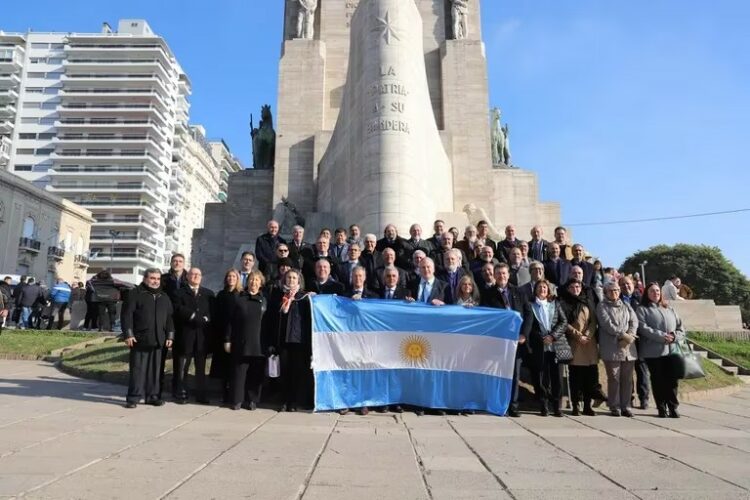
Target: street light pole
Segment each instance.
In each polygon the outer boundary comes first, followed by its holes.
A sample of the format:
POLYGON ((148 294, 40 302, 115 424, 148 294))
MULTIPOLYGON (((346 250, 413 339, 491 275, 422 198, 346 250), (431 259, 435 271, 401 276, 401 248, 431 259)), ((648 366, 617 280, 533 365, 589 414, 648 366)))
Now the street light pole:
POLYGON ((115 240, 121 233, 121 231, 111 230, 109 230, 109 233, 112 239, 111 251, 110 260, 110 273, 114 272, 113 271, 114 258, 115 240))
POLYGON ((645 267, 648 263, 648 261, 644 261, 640 263, 641 271, 641 278, 644 285, 645 286, 647 282, 646 283, 645 267))

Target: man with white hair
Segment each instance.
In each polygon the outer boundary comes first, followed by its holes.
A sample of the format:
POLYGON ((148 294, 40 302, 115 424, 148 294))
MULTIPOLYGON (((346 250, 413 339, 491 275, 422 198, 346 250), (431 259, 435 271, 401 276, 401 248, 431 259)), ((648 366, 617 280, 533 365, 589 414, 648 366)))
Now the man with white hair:
POLYGON ((498 259, 495 259, 493 247, 486 245, 481 248, 479 254, 479 258, 472 262, 471 269, 475 282, 479 283, 481 280, 481 269, 487 264, 491 264, 494 268, 494 265, 499 263, 498 259))
POLYGON ((410 267, 412 256, 416 250, 422 250, 426 255, 430 253, 435 249, 429 240, 423 238, 422 227, 418 224, 412 224, 409 230, 410 234, 410 239, 405 240, 404 247, 405 251, 401 263, 401 267, 407 269, 410 267))
POLYGON ((304 227, 295 224, 292 229, 292 238, 290 242, 288 242, 289 254, 289 259, 291 259, 295 268, 302 269, 303 263, 305 258, 313 253, 312 246, 304 241, 304 227))
POLYGON ((482 249, 483 244, 479 241, 477 229, 475 226, 470 224, 471 225, 466 226, 464 232, 464 238, 460 241, 455 243, 454 247, 459 249, 465 253, 468 257, 470 264, 479 257, 480 250, 482 249))
POLYGON ((365 268, 367 275, 367 283, 377 283, 377 278, 376 269, 377 269, 383 266, 382 254, 376 249, 377 243, 377 237, 371 233, 367 233, 364 238, 364 247, 360 255, 359 260, 360 264, 365 268))
POLYGON ((541 226, 536 225, 530 229, 531 238, 528 242, 529 249, 528 254, 529 258, 536 261, 541 262, 548 260, 549 246, 549 242, 542 238, 543 232, 541 226))
MULTIPOLYGON (((449 231, 445 231, 440 238, 440 247, 434 251, 431 257, 435 263, 436 269, 441 270, 447 266, 447 259, 449 251, 454 248, 454 235, 449 231)), ((470 267, 468 263, 468 258, 464 252, 459 249, 457 249, 461 254, 461 265, 466 271, 470 271, 470 267)))
POLYGON ((497 246, 497 252, 499 253, 501 249, 504 253, 506 260, 510 263, 510 259, 509 255, 511 250, 518 247, 520 240, 516 238, 516 231, 515 226, 511 225, 507 225, 505 229, 506 238, 499 242, 497 246))
POLYGON ((431 258, 427 257, 420 261, 419 269, 420 279, 412 284, 410 291, 412 296, 417 302, 439 306, 446 304, 445 298, 447 285, 446 283, 436 278, 434 261, 431 258))
POLYGON ((398 283, 402 286, 406 286, 406 272, 398 267, 396 264, 396 253, 392 248, 386 247, 381 253, 383 264, 375 270, 377 281, 373 286, 372 282, 368 284, 373 291, 381 291, 384 285, 384 270, 390 268, 395 268, 399 275, 398 283))
POLYGON ((529 268, 523 264, 522 252, 520 248, 517 247, 510 250, 509 254, 510 280, 511 284, 517 287, 521 287, 532 280, 531 279, 529 268))
POLYGON ((406 281, 408 286, 416 280, 420 280, 419 269, 419 265, 422 260, 428 256, 423 250, 417 250, 412 254, 411 263, 411 269, 407 273, 406 281))
POLYGON ((678 284, 682 285, 681 284, 681 279, 675 275, 672 275, 669 279, 665 281, 662 287, 662 300, 669 301, 684 300, 684 298, 679 296, 678 284))
POLYGON ((272 219, 267 222, 267 232, 256 239, 255 250, 255 255, 261 272, 266 272, 266 268, 268 263, 275 261, 276 257, 276 249, 279 244, 287 242, 279 236, 280 224, 275 220, 272 219))
POLYGON ((376 250, 382 253, 386 248, 390 248, 395 251, 397 259, 401 261, 406 250, 406 240, 398 235, 397 229, 394 224, 388 224, 384 230, 384 237, 377 241, 376 246, 376 250))
POLYGON ((459 249, 454 248, 448 251, 445 260, 447 266, 438 272, 438 278, 447 283, 445 303, 451 304, 455 303, 457 297, 458 287, 462 277, 470 274, 466 270, 461 267, 462 254, 459 249))

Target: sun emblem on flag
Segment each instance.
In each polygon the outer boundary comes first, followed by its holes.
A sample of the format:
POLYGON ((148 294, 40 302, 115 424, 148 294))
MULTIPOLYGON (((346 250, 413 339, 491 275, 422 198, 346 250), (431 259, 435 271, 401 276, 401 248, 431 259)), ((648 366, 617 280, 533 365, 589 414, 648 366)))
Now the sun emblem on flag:
POLYGON ((419 364, 428 360, 431 352, 431 346, 425 337, 415 335, 403 339, 400 346, 402 359, 407 362, 414 364, 419 364))

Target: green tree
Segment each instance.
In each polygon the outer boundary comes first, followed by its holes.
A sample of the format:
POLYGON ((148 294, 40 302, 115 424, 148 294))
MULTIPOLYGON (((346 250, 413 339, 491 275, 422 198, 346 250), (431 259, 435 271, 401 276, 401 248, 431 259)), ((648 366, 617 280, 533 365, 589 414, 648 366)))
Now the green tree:
POLYGON ((656 281, 661 284, 672 275, 678 275, 693 291, 696 299, 712 299, 719 305, 739 305, 742 309, 744 321, 750 320, 750 281, 724 256, 719 248, 703 245, 678 244, 674 246, 658 245, 643 251, 639 251, 625 260, 619 271, 629 274, 640 271, 640 263, 647 260, 646 277, 649 282, 656 281))

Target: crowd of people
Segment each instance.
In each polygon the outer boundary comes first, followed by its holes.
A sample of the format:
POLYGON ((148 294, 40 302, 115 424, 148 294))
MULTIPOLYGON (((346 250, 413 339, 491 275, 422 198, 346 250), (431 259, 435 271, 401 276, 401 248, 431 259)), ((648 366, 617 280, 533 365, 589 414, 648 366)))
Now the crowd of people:
MULTIPOLYGON (((594 409, 606 399, 611 415, 630 417, 635 392, 642 409, 648 409, 651 393, 660 417, 678 417, 677 380, 667 361, 673 343, 685 335, 680 321, 658 283, 643 284, 637 276, 627 276, 588 260, 582 244, 569 244, 565 227, 556 228, 553 242, 544 239, 541 227, 532 227, 528 241, 517 239, 514 226, 505 227, 505 238, 496 242, 489 237, 487 222, 466 226, 462 239, 441 220, 435 221, 432 236, 425 238, 418 223, 410 226, 408 239, 399 235, 396 227, 388 224, 381 239, 373 234, 361 234, 358 226, 321 231, 312 245, 305 242, 304 228, 296 225, 288 242, 279 235, 279 224, 271 219, 264 234, 258 237, 254 252, 243 252, 239 269, 228 269, 218 293, 202 286, 202 271, 196 267, 186 270, 183 255, 173 255, 168 273, 148 269, 141 284, 129 293, 122 310, 122 331, 130 350, 130 381, 126 405, 133 408, 142 401, 156 406, 163 405, 162 389, 168 349, 172 349, 172 395, 177 403, 185 404, 192 395, 198 403, 210 404, 207 375, 221 379, 225 404, 234 409, 256 409, 265 388, 281 394, 283 412, 311 407, 313 392, 310 295, 331 293, 357 300, 380 299, 426 303, 433 306, 490 307, 514 310, 522 316, 508 416, 519 417, 519 383, 524 366, 529 372, 540 414, 562 416, 563 379, 567 379, 573 415, 596 415, 594 409), (606 366, 606 396, 599 382, 599 360, 606 366), (195 378, 191 388, 185 383, 191 363, 195 364, 195 378), (210 374, 206 373, 207 357, 211 356, 210 374)), ((416 413, 458 411, 462 409, 412 408, 416 413)), ((401 403, 372 410, 404 412, 401 403)), ((365 415, 371 408, 358 408, 365 415)))

